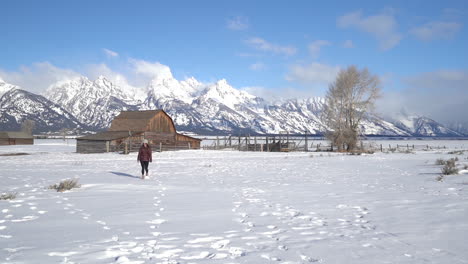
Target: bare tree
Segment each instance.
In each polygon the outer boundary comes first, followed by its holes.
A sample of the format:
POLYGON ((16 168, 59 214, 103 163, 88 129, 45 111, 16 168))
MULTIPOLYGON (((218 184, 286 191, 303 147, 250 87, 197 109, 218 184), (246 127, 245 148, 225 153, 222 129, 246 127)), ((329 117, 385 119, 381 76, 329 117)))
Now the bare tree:
POLYGON ((35 126, 35 122, 32 120, 25 120, 21 125, 21 131, 31 135, 33 131, 35 126))
POLYGON ((359 125, 365 115, 373 109, 375 101, 380 95, 380 79, 375 75, 370 74, 366 68, 360 70, 355 66, 350 66, 340 71, 337 76, 335 81, 329 85, 325 100, 325 106, 322 117, 324 123, 328 128, 326 136, 339 151, 345 150, 350 151, 355 149, 357 145, 359 134, 359 125))

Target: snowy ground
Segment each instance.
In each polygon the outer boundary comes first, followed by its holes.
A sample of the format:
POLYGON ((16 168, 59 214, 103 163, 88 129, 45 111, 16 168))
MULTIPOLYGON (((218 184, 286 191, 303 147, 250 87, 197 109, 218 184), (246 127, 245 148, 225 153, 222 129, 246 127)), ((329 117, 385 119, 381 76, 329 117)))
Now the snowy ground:
MULTIPOLYGON (((76 154, 74 141, 38 140, 34 146, 0 146, 0 154, 22 152, 31 154, 22 156, 0 156, 0 193, 18 193, 18 197, 10 201, 0 201, 0 263, 314 263, 468 263, 468 171, 462 170, 459 175, 448 176, 441 182, 437 181, 441 166, 433 165, 436 159, 458 157, 460 168, 468 164, 468 151, 461 155, 447 154, 451 150, 420 151, 415 154, 383 153, 361 156, 322 153, 264 153, 225 151, 187 151, 154 153, 154 161, 150 166, 150 179, 140 180, 136 154, 76 154), (68 192, 58 193, 46 187, 68 178, 78 178, 83 187, 68 192)), ((450 141, 449 148, 468 149, 467 141, 450 141)))

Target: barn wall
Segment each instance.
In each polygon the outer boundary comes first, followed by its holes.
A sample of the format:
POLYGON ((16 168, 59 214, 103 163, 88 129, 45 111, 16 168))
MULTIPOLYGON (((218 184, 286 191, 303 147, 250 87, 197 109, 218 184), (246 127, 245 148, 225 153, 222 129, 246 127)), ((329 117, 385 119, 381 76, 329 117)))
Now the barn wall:
POLYGON ((176 136, 176 140, 179 142, 184 142, 185 144, 190 143, 190 148, 193 149, 199 149, 200 147, 200 143, 201 141, 195 138, 194 138, 180 134, 177 134, 176 136))
POLYGON ((148 141, 149 139, 150 144, 160 144, 158 143, 167 144, 174 144, 176 140, 175 135, 177 134, 173 133, 164 133, 150 132, 146 132, 145 131, 144 136, 148 141))
POLYGON ((34 139, 32 138, 0 138, 0 145, 33 145, 34 143, 34 139))
POLYGON ((16 145, 33 145, 34 143, 34 139, 32 138, 22 138, 20 139, 16 139, 16 145))
POLYGON ((175 127, 170 117, 163 112, 162 111, 158 113, 152 118, 151 118, 146 128, 146 131, 154 132, 159 133, 175 133, 176 131, 175 127))

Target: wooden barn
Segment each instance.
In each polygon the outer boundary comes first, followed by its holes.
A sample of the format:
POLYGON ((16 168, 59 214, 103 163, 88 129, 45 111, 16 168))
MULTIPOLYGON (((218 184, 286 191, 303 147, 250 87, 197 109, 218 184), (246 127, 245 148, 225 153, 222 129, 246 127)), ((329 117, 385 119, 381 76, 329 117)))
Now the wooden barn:
POLYGON ((34 139, 32 135, 32 134, 24 132, 12 132, 0 131, 0 145, 33 145, 34 143, 34 139))
POLYGON ((199 149, 202 140, 177 133, 173 120, 167 113, 162 110, 150 110, 146 111, 123 111, 112 121, 111 126, 108 131, 77 138, 77 153, 96 153, 122 151, 126 153, 138 150, 141 145, 143 140, 147 139, 153 150, 158 151, 189 149, 199 149))

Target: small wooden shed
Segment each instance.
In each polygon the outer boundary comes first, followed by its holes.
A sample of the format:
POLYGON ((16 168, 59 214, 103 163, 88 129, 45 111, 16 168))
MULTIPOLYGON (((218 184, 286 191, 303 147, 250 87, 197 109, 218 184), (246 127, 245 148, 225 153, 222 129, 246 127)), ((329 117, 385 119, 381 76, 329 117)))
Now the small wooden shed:
POLYGON ((96 153, 120 151, 126 152, 137 151, 141 145, 143 140, 147 139, 154 150, 162 151, 167 150, 194 149, 199 149, 202 140, 177 133, 173 120, 167 113, 162 110, 150 110, 146 111, 122 111, 119 115, 114 118, 108 131, 77 138, 77 153, 96 153))
POLYGON ((34 144, 34 140, 33 135, 25 132, 14 132, 0 131, 0 145, 32 145, 34 144))

